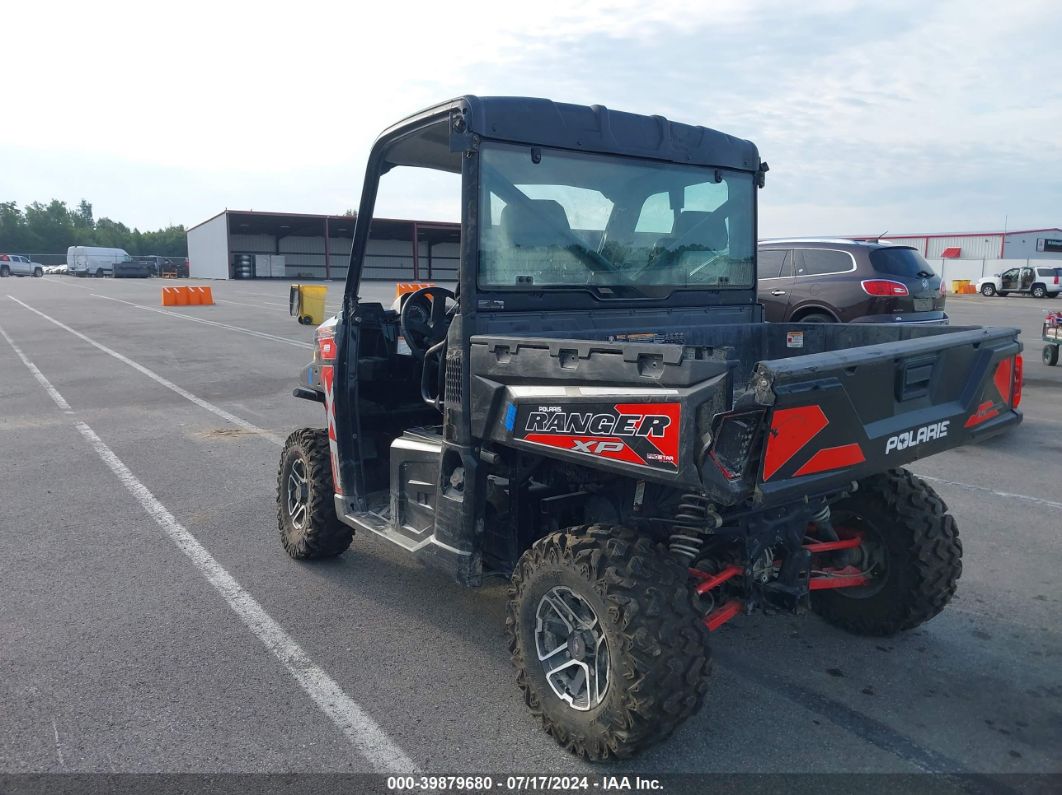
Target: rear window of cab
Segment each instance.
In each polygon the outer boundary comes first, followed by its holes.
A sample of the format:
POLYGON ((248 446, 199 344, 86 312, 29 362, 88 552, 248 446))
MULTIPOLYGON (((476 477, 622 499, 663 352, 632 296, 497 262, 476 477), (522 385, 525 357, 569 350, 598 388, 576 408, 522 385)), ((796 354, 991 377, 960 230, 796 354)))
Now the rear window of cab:
POLYGON ((900 277, 926 277, 935 275, 933 269, 916 249, 907 247, 886 247, 872 250, 869 255, 870 261, 876 271, 900 277))

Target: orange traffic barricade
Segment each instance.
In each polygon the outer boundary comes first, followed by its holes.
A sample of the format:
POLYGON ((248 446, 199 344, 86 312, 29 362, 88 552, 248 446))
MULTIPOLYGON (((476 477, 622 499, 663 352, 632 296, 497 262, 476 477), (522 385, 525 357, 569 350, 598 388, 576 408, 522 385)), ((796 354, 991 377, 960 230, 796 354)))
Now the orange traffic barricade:
POLYGON ((428 287, 434 286, 434 283, 426 283, 410 282, 406 283, 400 282, 396 284, 395 298, 396 299, 405 294, 413 292, 428 287))
POLYGON ((162 287, 162 306, 214 305, 214 300, 212 296, 212 288, 207 286, 192 287, 183 286, 179 287, 162 287))

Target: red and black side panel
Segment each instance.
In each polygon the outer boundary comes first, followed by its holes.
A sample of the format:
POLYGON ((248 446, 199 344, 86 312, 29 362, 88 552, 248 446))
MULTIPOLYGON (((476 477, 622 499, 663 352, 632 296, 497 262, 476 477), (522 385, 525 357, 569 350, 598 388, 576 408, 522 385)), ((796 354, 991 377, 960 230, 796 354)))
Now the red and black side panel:
POLYGON ((763 480, 768 481, 784 469, 796 477, 849 467, 862 463, 867 459, 861 444, 846 439, 836 426, 830 431, 830 421, 820 404, 812 404, 798 407, 776 409, 771 415, 762 471, 763 480))
POLYGON ((514 441, 605 461, 628 464, 669 473, 678 473, 680 462, 681 403, 677 402, 569 402, 559 398, 556 402, 542 401, 511 403, 507 407, 504 422, 514 441))
POLYGON ((869 375, 860 385, 858 372, 847 381, 836 377, 819 379, 814 389, 801 389, 782 394, 766 417, 767 431, 762 447, 758 481, 761 492, 769 498, 828 484, 832 478, 856 479, 970 442, 986 433, 994 433, 1021 420, 1015 411, 1020 403, 1022 356, 1012 354, 973 364, 968 373, 968 382, 954 384, 953 398, 937 402, 929 392, 907 399, 910 379, 900 377, 905 371, 898 369, 892 394, 881 388, 875 392, 869 375), (876 405, 877 416, 866 417, 876 405))

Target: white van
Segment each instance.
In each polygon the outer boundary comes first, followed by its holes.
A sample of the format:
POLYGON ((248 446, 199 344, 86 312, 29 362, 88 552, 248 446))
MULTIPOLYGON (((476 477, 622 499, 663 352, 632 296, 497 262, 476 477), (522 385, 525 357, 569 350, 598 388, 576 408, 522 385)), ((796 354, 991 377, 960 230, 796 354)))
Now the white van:
POLYGON ((82 277, 91 276, 100 277, 113 274, 113 267, 115 263, 128 261, 132 258, 125 250, 116 248, 77 246, 70 246, 67 252, 67 263, 69 273, 82 277))

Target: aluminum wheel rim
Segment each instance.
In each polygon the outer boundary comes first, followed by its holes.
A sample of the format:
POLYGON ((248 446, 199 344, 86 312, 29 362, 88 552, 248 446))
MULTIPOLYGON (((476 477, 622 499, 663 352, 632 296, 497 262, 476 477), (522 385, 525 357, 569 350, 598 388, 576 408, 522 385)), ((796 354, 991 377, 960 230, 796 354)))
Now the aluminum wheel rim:
POLYGON ((296 459, 292 464, 288 475, 286 500, 288 514, 293 526, 298 529, 303 529, 308 513, 308 481, 306 476, 305 465, 302 460, 296 459))
POLYGON ((547 682, 557 697, 577 711, 588 711, 598 706, 606 696, 609 684, 609 653, 602 626, 595 612, 588 602, 568 587, 555 586, 540 599, 536 612, 535 642, 537 655, 547 682))

